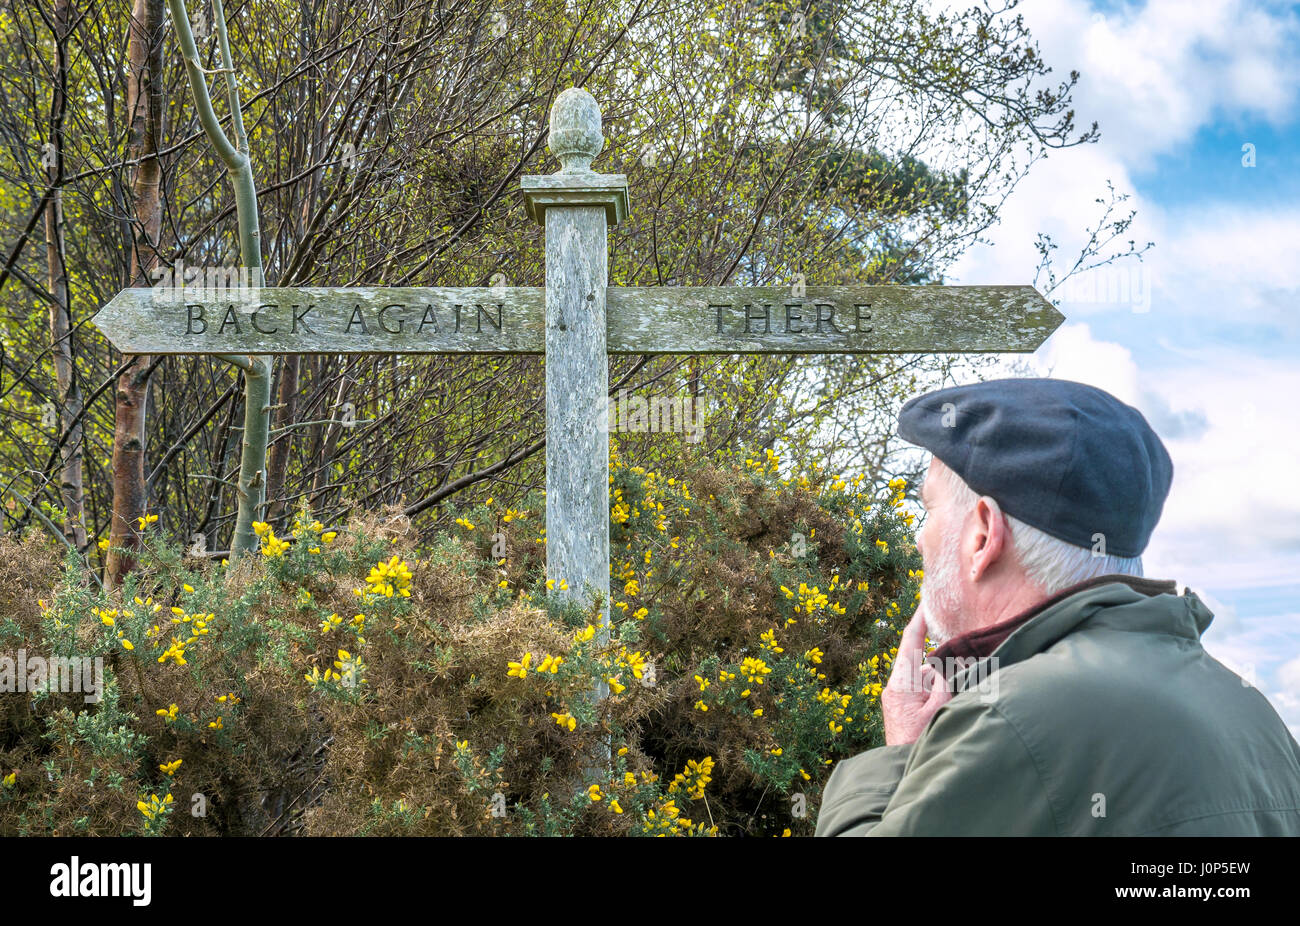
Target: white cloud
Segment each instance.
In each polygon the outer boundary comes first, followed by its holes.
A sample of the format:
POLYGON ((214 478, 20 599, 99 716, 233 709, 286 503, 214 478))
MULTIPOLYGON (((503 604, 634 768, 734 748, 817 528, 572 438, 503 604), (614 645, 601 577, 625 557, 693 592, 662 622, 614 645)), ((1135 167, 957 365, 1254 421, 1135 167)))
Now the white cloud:
MULTIPOLYGON (((1081 73, 1070 102, 1081 125, 1100 121, 1101 142, 1053 152, 1033 167, 1001 211, 999 224, 985 235, 994 245, 971 247, 947 272, 952 283, 1029 283, 1039 258, 1033 246, 1037 232, 1049 233, 1059 246, 1054 261, 1059 275, 1074 261, 1101 212, 1095 198, 1107 196, 1106 181, 1133 197, 1119 207, 1119 217, 1136 207, 1138 217, 1123 239, 1157 243, 1142 265, 1130 264, 1156 284, 1156 307, 1185 312, 1189 303, 1255 313, 1274 323, 1298 324, 1293 308, 1297 278, 1293 244, 1300 239, 1300 211, 1293 207, 1248 210, 1199 204, 1167 213, 1135 193, 1131 173, 1150 167, 1154 156, 1186 149, 1200 129, 1259 116, 1284 126, 1300 108, 1300 10, 1290 4, 1253 4, 1235 0, 1159 0, 1101 14, 1083 0, 1040 0, 1020 10, 1047 63, 1055 68, 1048 81, 1073 68, 1081 73), (1208 279, 1252 282, 1246 290, 1222 288, 1219 299, 1188 300, 1188 293, 1208 279)), ((1094 308, 1072 305, 1070 317, 1086 317, 1094 308)), ((964 0, 934 4, 952 10, 966 7, 964 0)))
POLYGON ((1037 375, 1081 382, 1105 390, 1126 403, 1137 406, 1140 392, 1138 368, 1129 349, 1117 343, 1094 340, 1088 325, 1081 323, 1066 323, 1060 327, 1030 359, 1037 375))
POLYGON ((1199 411, 1205 429, 1195 437, 1165 440, 1175 465, 1174 484, 1159 531, 1163 535, 1161 551, 1175 560, 1203 559, 1241 563, 1284 556, 1294 564, 1289 579, 1300 573, 1300 494, 1290 476, 1300 455, 1300 429, 1296 429, 1296 401, 1300 394, 1300 371, 1294 364, 1221 348, 1205 348, 1197 360, 1163 367, 1147 378, 1150 390, 1168 402, 1199 411))
POLYGON ((1300 655, 1280 667, 1277 673, 1277 678, 1283 690, 1300 699, 1300 655))
MULTIPOLYGON (((1290 3, 1249 3, 1244 0, 1158 0, 1102 13, 1083 0, 1040 0, 1019 10, 1047 62, 1055 68, 1054 77, 1075 68, 1081 75, 1072 99, 1080 121, 1086 124, 1096 117, 1101 123, 1102 138, 1130 167, 1147 167, 1152 156, 1187 142, 1200 127, 1225 117, 1255 116, 1281 125, 1289 118, 1300 91, 1300 68, 1293 51, 1300 28, 1300 15, 1290 3)), ((967 4, 956 2, 944 6, 961 8, 967 4)))
POLYGON ((1293 335, 1300 331, 1296 308, 1300 301, 1300 262, 1296 258, 1296 243, 1300 241, 1300 205, 1286 204, 1260 207, 1195 204, 1165 213, 1151 207, 1158 243, 1148 259, 1153 285, 1153 310, 1186 315, 1194 312, 1217 320, 1270 325, 1293 335))

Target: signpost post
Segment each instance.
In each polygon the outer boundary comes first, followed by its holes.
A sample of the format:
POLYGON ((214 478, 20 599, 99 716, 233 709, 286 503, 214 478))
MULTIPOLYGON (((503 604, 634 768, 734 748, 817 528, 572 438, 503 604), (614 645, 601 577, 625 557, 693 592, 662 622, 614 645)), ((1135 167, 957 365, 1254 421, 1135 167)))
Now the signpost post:
POLYGON ((598 594, 609 610, 608 434, 599 424, 608 404, 608 353, 834 353, 1029 352, 1037 348, 1065 318, 1031 286, 971 286, 631 287, 608 287, 607 227, 624 219, 629 210, 626 177, 595 172, 589 166, 603 146, 600 109, 588 91, 572 88, 560 93, 551 110, 548 148, 562 165, 555 174, 522 177, 527 215, 545 227, 545 287, 391 288, 279 288, 243 286, 164 287, 123 290, 94 317, 94 324, 125 354, 415 353, 544 353, 546 358, 547 571, 556 596, 588 603, 598 594))

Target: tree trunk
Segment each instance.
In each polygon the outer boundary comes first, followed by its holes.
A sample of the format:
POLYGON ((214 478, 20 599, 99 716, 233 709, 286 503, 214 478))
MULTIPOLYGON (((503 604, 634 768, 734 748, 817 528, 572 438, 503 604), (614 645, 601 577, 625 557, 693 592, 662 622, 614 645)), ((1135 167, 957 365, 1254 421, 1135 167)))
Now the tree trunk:
POLYGON ((81 396, 73 357, 71 311, 66 266, 66 245, 62 197, 64 140, 63 128, 67 102, 67 41, 70 17, 70 0, 56 0, 54 14, 56 64, 51 116, 51 156, 48 166, 48 174, 55 191, 46 208, 45 221, 48 288, 54 300, 50 307, 50 331, 59 402, 61 450, 60 490, 66 516, 63 528, 64 536, 80 551, 85 551, 87 538, 84 520, 84 496, 82 455, 81 396))
MULTIPOLYGON (((130 265, 130 286, 149 286, 149 273, 157 262, 162 217, 161 166, 158 155, 163 105, 162 57, 163 41, 163 0, 134 0, 129 33, 127 87, 127 111, 130 122, 129 159, 138 160, 133 187, 135 220, 130 265)), ((115 587, 135 563, 130 551, 138 546, 140 537, 138 520, 146 514, 145 452, 145 412, 149 356, 134 356, 118 379, 115 401, 116 414, 113 453, 113 509, 110 532, 111 548, 106 567, 106 585, 115 587)))
MULTIPOLYGON (((286 508, 284 500, 281 496, 285 480, 285 475, 293 434, 292 430, 285 430, 271 443, 268 464, 268 480, 267 497, 269 505, 267 520, 274 521, 286 508)), ((278 399, 275 420, 277 428, 288 428, 295 420, 300 366, 300 354, 290 354, 283 358, 280 381, 278 385, 278 399)))
MULTIPOLYGON (((213 147, 226 166, 235 193, 241 262, 254 288, 264 286, 257 195, 229 44, 222 0, 212 0, 215 27, 227 92, 233 141, 222 131, 211 101, 184 0, 167 0, 177 32, 177 36, 200 122, 213 147)), ((220 355, 243 370, 245 381, 245 418, 237 492, 238 511, 231 549, 231 560, 256 548, 259 542, 252 524, 261 519, 266 499, 267 475, 266 470, 273 369, 270 355, 245 356, 220 355)))

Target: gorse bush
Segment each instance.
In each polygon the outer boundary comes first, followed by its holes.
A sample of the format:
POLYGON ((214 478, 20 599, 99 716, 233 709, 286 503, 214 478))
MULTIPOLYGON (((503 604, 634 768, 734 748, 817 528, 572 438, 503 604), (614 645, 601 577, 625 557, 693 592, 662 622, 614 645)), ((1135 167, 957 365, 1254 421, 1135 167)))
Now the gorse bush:
POLYGON ((4 696, 0 723, 0 832, 7 834, 811 835, 830 765, 883 742, 878 701, 902 627, 919 594, 920 570, 899 482, 884 488, 816 473, 783 478, 772 455, 670 475, 624 464, 615 453, 611 463, 611 589, 608 628, 599 627, 600 609, 561 603, 547 593, 565 577, 544 575, 544 501, 538 493, 507 509, 488 502, 455 515, 451 529, 421 549, 403 518, 370 513, 330 532, 303 510, 280 533, 260 523, 261 554, 228 565, 193 559, 148 529, 140 569, 112 596, 105 597, 70 557, 65 563, 34 538, 0 541, 0 655, 101 657, 105 668, 102 697, 94 703, 37 679, 4 696))

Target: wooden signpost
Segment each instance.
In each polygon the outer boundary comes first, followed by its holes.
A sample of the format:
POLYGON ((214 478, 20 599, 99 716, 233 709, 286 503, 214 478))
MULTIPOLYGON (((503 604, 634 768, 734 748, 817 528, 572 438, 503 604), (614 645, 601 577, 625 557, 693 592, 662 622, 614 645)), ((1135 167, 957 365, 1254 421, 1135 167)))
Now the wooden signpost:
MULTIPOLYGON (((608 287, 606 291, 607 353, 880 353, 1033 351, 1062 319, 1055 309, 1030 286, 806 286, 797 297, 789 287, 608 287)), ((545 353, 546 341, 544 287, 450 288, 258 288, 179 292, 174 297, 149 288, 124 289, 95 316, 94 323, 124 353, 152 354, 259 353, 545 353)))
POLYGON ((545 353, 546 394, 547 575, 555 581, 555 595, 588 603, 598 594, 609 610, 608 432, 600 414, 608 407, 608 353, 824 353, 1029 352, 1037 348, 1065 318, 1031 286, 608 287, 607 230, 629 212, 626 176, 595 173, 589 165, 603 147, 600 109, 588 91, 572 88, 560 93, 551 109, 548 148, 562 165, 554 174, 521 178, 528 215, 545 227, 545 287, 383 288, 161 287, 123 290, 93 320, 118 350, 131 354, 418 353, 545 353))

